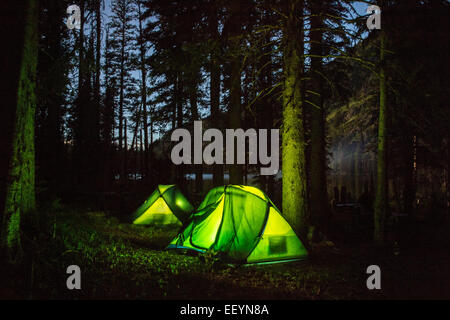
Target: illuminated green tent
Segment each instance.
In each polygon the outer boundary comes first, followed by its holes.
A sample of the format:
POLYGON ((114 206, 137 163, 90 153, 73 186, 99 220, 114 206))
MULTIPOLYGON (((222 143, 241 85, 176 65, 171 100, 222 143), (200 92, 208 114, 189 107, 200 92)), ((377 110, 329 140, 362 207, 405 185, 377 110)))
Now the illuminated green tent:
POLYGON ((253 187, 237 185, 230 185, 213 188, 207 195, 199 207, 192 215, 190 223, 173 240, 167 248, 190 249, 202 252, 212 249, 224 255, 226 259, 247 263, 278 262, 300 259, 307 257, 307 251, 288 223, 282 216, 280 212, 266 195, 260 190, 253 187))
POLYGON ((178 188, 174 185, 159 185, 155 191, 150 196, 135 212, 133 216, 133 224, 146 225, 167 225, 176 224, 180 225, 187 221, 194 208, 189 202, 178 188))

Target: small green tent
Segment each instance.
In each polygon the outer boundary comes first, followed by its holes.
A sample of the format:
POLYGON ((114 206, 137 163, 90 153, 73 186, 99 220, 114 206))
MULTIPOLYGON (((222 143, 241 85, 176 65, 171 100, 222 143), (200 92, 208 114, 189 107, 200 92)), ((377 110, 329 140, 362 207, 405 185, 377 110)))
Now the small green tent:
POLYGON ((277 262, 300 259, 307 257, 307 251, 288 223, 282 216, 280 212, 266 195, 260 190, 254 187, 234 185, 213 188, 207 195, 197 210, 192 214, 190 223, 174 238, 167 248, 179 248, 196 250, 202 252, 211 249, 221 253, 230 260, 247 263, 277 262))
POLYGON ((146 225, 160 225, 181 224, 187 221, 194 208, 178 188, 174 185, 159 185, 155 191, 150 196, 135 212, 133 216, 133 224, 146 225))

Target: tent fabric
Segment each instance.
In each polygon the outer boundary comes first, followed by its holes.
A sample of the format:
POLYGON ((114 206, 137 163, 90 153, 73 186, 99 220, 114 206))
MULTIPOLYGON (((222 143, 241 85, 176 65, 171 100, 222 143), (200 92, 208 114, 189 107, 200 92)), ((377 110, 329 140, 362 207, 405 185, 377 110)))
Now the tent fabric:
POLYGON ((159 185, 155 191, 150 196, 135 212, 133 216, 133 224, 148 225, 154 224, 155 225, 165 225, 176 224, 180 225, 188 220, 190 215, 194 209, 193 207, 181 192, 175 185, 159 185))
POLYGON ((167 248, 180 248, 196 250, 202 252, 212 249, 223 254, 227 258, 231 260, 252 263, 289 260, 307 257, 307 251, 290 226, 270 199, 260 190, 254 187, 235 185, 228 185, 214 188, 210 191, 198 208, 192 215, 189 223, 173 240, 167 248))

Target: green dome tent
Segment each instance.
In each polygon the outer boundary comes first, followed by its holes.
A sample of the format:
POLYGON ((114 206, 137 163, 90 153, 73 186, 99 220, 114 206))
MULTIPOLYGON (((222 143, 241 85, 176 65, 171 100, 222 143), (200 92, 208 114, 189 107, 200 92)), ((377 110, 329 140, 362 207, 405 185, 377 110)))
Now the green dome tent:
POLYGON ((146 225, 160 225, 181 224, 187 221, 194 208, 181 192, 175 185, 158 185, 157 189, 149 197, 135 212, 133 216, 133 224, 146 225))
POLYGON ((280 212, 266 195, 260 190, 254 187, 234 185, 213 188, 207 195, 197 210, 192 214, 190 222, 173 240, 167 248, 190 249, 202 252, 212 249, 225 255, 227 259, 247 263, 278 262, 299 259, 307 257, 307 251, 286 220, 281 216, 280 212))

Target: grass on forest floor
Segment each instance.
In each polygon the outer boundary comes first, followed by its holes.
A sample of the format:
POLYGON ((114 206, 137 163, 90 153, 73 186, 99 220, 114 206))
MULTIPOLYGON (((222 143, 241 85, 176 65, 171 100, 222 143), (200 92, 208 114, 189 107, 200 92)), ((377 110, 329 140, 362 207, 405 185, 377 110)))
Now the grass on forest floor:
POLYGON ((376 250, 366 245, 341 247, 337 250, 327 250, 306 260, 293 263, 255 266, 232 266, 218 262, 208 254, 195 254, 164 249, 179 230, 171 228, 161 228, 137 226, 121 222, 116 218, 101 212, 89 212, 83 213, 70 212, 54 214, 47 226, 47 232, 41 233, 33 251, 33 257, 27 267, 20 269, 24 276, 17 278, 17 270, 4 274, 10 285, 1 288, 0 297, 12 298, 89 299, 348 299, 442 297, 446 290, 434 287, 439 281, 439 276, 446 276, 448 259, 441 266, 429 262, 433 257, 422 257, 413 263, 411 271, 411 256, 394 256, 389 249, 376 250), (382 270, 382 291, 369 291, 366 287, 366 268, 371 264, 379 264, 382 270), (82 290, 69 291, 66 287, 66 267, 74 264, 80 266, 82 273, 82 290), (427 272, 434 272, 431 283, 427 276, 427 272))

